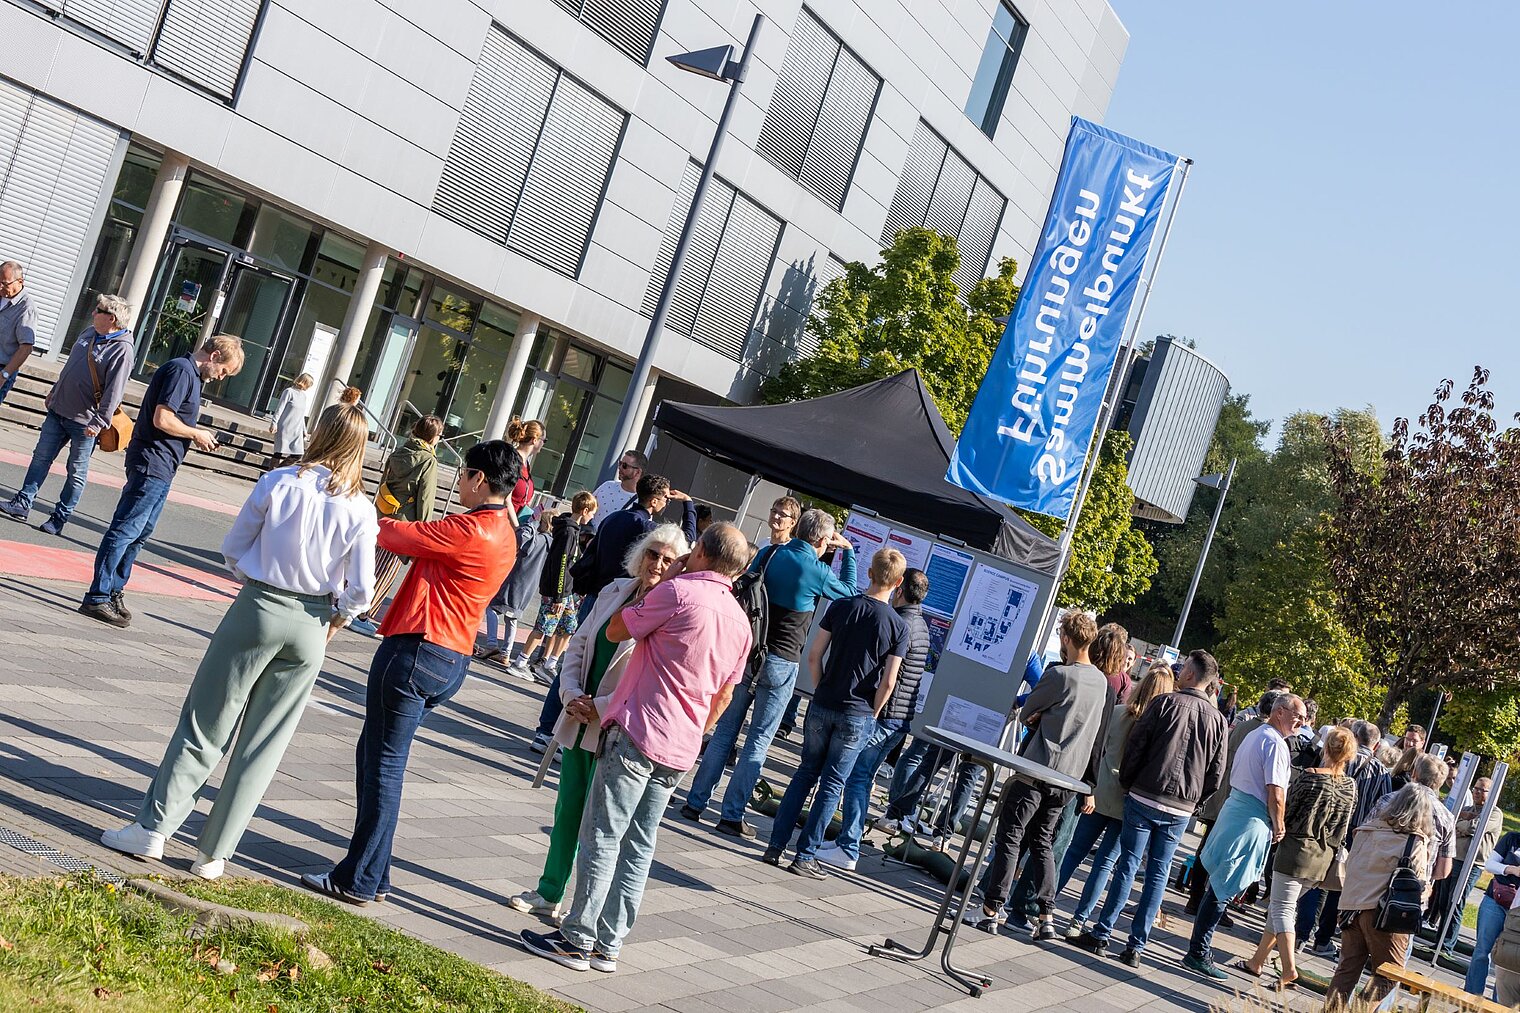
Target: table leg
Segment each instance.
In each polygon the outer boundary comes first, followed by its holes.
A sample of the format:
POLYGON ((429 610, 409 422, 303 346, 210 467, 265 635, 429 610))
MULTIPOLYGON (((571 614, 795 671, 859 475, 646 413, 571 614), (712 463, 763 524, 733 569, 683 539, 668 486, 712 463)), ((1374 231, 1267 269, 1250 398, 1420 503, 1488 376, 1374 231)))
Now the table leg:
MULTIPOLYGON (((967 758, 962 762, 978 762, 986 771, 987 776, 969 828, 971 832, 965 835, 955 869, 952 874, 928 938, 922 948, 914 950, 889 938, 882 944, 868 946, 868 954, 909 962, 923 959, 932 952, 941 933, 949 932, 942 955, 942 966, 949 975, 968 989, 973 996, 979 996, 983 988, 991 986, 991 979, 981 975, 968 976, 952 965, 950 954, 964 913, 969 903, 972 884, 969 879, 956 904, 956 897, 960 879, 966 868, 977 828, 985 811, 993 783, 991 766, 985 763, 967 758), (952 920, 947 930, 944 923, 948 915, 952 920)), ((976 867, 979 868, 991 837, 990 830, 977 852, 976 867)))

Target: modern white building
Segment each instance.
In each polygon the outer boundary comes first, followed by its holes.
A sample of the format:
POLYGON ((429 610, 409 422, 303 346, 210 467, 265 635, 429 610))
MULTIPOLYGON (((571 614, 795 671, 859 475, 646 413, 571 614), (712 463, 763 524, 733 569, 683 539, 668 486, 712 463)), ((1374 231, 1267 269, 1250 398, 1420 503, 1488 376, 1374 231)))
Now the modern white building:
POLYGON ((85 325, 95 293, 119 290, 137 307, 138 376, 214 331, 241 334, 249 353, 246 370, 206 393, 228 406, 260 413, 299 372, 353 382, 387 424, 408 425, 411 412, 439 414, 450 434, 497 433, 513 413, 544 419, 548 445, 533 469, 541 489, 591 487, 623 399, 636 398, 641 421, 659 399, 743 402, 798 349, 813 293, 849 260, 873 261, 898 228, 925 225, 958 236, 968 285, 1003 255, 1026 261, 1053 186, 1070 115, 1102 120, 1127 46, 1128 35, 1105 0, 454 0, 0 0, 0 258, 22 261, 55 354, 85 325), (630 376, 727 89, 667 64, 666 55, 743 42, 757 11, 766 20, 647 387, 630 392, 630 376))

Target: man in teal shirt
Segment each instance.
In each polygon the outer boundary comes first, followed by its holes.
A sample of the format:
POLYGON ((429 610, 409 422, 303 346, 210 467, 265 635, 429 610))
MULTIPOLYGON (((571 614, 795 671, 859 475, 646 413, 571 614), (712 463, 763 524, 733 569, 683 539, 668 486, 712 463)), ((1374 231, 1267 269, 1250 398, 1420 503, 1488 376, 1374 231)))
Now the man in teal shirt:
POLYGON ((769 605, 765 662, 758 673, 749 673, 736 689, 705 750, 680 815, 699 821, 721 776, 751 704, 755 712, 724 797, 717 830, 735 837, 754 838, 757 830, 743 820, 746 805, 760 774, 770 745, 794 689, 812 618, 820 600, 832 600, 856 595, 856 563, 852 545, 836 533, 834 518, 821 509, 804 510, 789 541, 760 550, 749 569, 763 574, 769 605), (820 557, 832 547, 842 551, 841 573, 837 578, 820 557))

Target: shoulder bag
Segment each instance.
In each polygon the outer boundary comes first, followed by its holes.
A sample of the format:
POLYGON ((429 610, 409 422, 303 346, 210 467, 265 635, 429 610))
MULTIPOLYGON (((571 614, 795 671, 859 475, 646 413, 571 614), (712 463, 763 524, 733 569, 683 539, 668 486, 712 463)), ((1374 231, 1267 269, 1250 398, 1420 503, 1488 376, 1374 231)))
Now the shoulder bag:
MULTIPOLYGON (((133 423, 119 404, 115 410, 107 426, 99 431, 96 438, 99 447, 103 452, 114 453, 123 448, 130 440, 133 430, 133 423)), ((92 339, 90 347, 85 354, 91 376, 94 390, 94 405, 97 415, 100 413, 103 397, 103 387, 95 360, 95 351, 98 339, 92 339)))

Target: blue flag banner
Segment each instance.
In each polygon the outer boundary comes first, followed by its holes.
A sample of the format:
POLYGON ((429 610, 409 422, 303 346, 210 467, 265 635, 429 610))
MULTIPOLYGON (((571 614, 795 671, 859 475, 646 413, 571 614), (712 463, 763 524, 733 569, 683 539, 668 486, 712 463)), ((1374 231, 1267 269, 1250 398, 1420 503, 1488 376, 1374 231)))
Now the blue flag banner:
POLYGON ((974 402, 950 462, 947 480, 961 487, 1033 512, 1061 517, 1069 515, 1130 309, 1178 160, 1174 155, 1074 117, 1052 202, 1018 301, 974 402))

